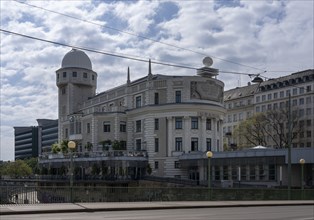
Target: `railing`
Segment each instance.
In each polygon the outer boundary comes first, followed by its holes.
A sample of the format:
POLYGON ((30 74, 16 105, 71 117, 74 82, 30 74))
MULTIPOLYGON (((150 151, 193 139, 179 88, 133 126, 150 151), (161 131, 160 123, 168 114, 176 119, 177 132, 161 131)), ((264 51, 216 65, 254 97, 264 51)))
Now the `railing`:
MULTIPOLYGON (((203 201, 214 200, 218 201, 243 200, 287 200, 288 196, 287 189, 238 189, 234 188, 230 189, 220 189, 212 188, 210 195, 207 187, 175 187, 169 188, 135 187, 96 187, 92 185, 85 186, 73 186, 73 202, 125 202, 148 201, 203 201)), ((28 186, 8 185, 0 186, 0 204, 25 204, 48 203, 66 203, 70 202, 70 188, 57 186, 48 187, 38 186, 28 186)), ((291 200, 314 200, 314 189, 307 189, 303 190, 297 189, 293 189, 291 192, 291 200)))
MULTIPOLYGON (((106 151, 102 151, 92 152, 93 151, 87 152, 77 152, 73 153, 73 157, 76 158, 90 158, 109 157, 146 157, 148 156, 146 151, 136 151, 118 150, 110 150, 106 151)), ((66 153, 59 153, 55 154, 51 153, 47 153, 39 156, 39 160, 56 159, 68 159, 70 158, 70 154, 66 153)))

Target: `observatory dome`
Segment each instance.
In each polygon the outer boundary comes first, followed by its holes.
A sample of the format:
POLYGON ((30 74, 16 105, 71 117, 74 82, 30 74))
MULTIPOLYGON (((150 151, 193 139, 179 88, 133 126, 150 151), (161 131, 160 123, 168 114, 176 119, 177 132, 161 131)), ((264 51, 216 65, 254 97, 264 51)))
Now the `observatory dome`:
POLYGON ((86 54, 86 53, 80 50, 74 49, 73 49, 67 53, 64 57, 62 61, 61 67, 64 68, 70 67, 79 68, 83 68, 87 69, 92 70, 92 64, 89 58, 86 54))

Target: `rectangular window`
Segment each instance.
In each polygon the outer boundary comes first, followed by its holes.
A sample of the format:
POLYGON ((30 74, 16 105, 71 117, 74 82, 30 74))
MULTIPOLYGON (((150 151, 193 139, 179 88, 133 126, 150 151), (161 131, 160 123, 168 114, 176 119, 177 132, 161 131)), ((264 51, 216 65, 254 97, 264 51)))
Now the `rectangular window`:
POLYGON ((255 170, 255 166, 250 166, 250 180, 255 180, 256 174, 255 170))
POLYGON ((126 132, 126 122, 124 121, 120 121, 120 132, 126 132))
POLYGON ((87 73, 85 71, 83 74, 83 78, 87 78, 87 73))
POLYGON ((297 88, 294 88, 292 91, 293 96, 294 95, 297 95, 297 88))
POLYGON ((77 72, 72 72, 72 77, 77 77, 77 72))
POLYGON ((278 109, 278 103, 274 103, 273 106, 274 111, 275 110, 278 109))
POLYGON ((175 161, 174 163, 174 167, 175 169, 179 169, 180 167, 180 162, 179 161, 175 161))
POLYGON ((192 117, 191 120, 191 129, 198 129, 198 117, 192 117))
POLYGON ((306 86, 306 92, 310 92, 311 90, 311 86, 309 85, 310 86, 306 86))
POLYGON ((206 120, 206 130, 211 130, 211 120, 212 119, 208 118, 206 120))
POLYGON ((243 113, 241 113, 243 112, 239 113, 239 121, 242 121, 243 119, 243 113))
POLYGON ((66 94, 66 88, 64 86, 61 90, 62 95, 66 94))
POLYGON ((293 99, 295 100, 292 100, 292 106, 297 106, 297 99, 293 99))
POLYGON ((262 95, 262 101, 266 101, 266 95, 262 95))
POLYGON ((290 90, 286 90, 286 96, 287 98, 290 94, 290 90))
POLYGON ((228 172, 228 166, 223 166, 223 180, 228 180, 229 173, 228 172))
POLYGON ((154 103, 155 105, 159 104, 159 93, 155 93, 154 96, 154 103))
POLYGON ((260 96, 257 96, 256 99, 256 103, 260 102, 260 96))
POLYGON ((141 139, 136 139, 136 149, 137 151, 141 151, 141 139))
POLYGON ((284 96, 284 91, 280 91, 280 98, 283 98, 284 96))
POLYGON ((66 72, 63 72, 63 78, 66 78, 66 74, 67 76, 66 72))
POLYGON ((176 138, 175 139, 175 151, 182 151, 182 137, 178 137, 176 138))
POLYGON ((268 168, 269 168, 268 171, 268 179, 271 180, 276 180, 276 174, 275 165, 269 165, 268 168))
POLYGON ((160 162, 156 161, 154 163, 154 169, 159 169, 159 163, 160 162))
POLYGON ((157 138, 155 138, 155 152, 159 152, 159 139, 157 138))
POLYGON ((57 75, 57 80, 59 80, 60 76, 59 77, 59 72, 57 75))
POLYGON ((182 129, 183 125, 182 127, 183 121, 182 117, 176 117, 175 120, 175 129, 182 129))
POLYGON ((265 179, 265 175, 264 166, 263 165, 259 165, 259 180, 264 180, 265 179))
POLYGON ((181 103, 181 91, 176 91, 175 94, 175 99, 176 103, 181 103))
POLYGON ((137 96, 136 99, 136 108, 142 107, 141 106, 141 96, 137 96))
POLYGON ((206 147, 207 151, 211 151, 212 149, 212 139, 210 138, 206 138, 206 147))
POLYGON ((220 167, 218 166, 214 166, 214 179, 216 180, 220 180, 220 167))
POLYGON ((307 97, 306 100, 306 104, 310 104, 311 102, 311 97, 307 97))
POLYGON ((136 123, 136 132, 141 132, 141 120, 137 120, 136 123))
POLYGON ((307 136, 308 138, 311 137, 311 131, 307 131, 307 136))
POLYGON ((304 105, 304 98, 300 98, 299 101, 299 105, 304 105))
POLYGON ((244 181, 246 180, 247 176, 246 171, 247 173, 246 167, 244 164, 243 167, 242 165, 240 169, 241 175, 241 180, 244 181))
POLYGON ((276 91, 273 95, 274 99, 277 99, 278 97, 278 93, 276 91))
POLYGON ((87 123, 87 129, 86 129, 88 134, 89 132, 90 134, 90 129, 91 131, 90 127, 90 123, 87 123))
POLYGON ((105 121, 103 124, 103 128, 104 132, 110 132, 110 122, 109 121, 105 121))
POLYGON ((311 108, 307 108, 306 111, 306 115, 309 115, 307 116, 311 115, 311 108))
POLYGON ((95 76, 93 74, 92 76, 92 80, 95 80, 95 76))
POLYGON ((198 151, 198 138, 191 138, 191 151, 198 151))
POLYGON ((233 114, 233 122, 237 122, 237 114, 233 114))
POLYGON ((157 118, 155 118, 154 124, 154 128, 155 130, 159 130, 159 119, 157 118))

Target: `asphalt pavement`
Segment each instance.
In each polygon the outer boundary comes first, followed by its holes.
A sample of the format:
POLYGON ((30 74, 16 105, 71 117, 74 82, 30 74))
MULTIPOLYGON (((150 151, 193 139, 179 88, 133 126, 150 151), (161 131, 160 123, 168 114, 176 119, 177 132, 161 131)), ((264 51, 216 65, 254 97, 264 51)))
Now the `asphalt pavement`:
POLYGON ((143 210, 173 209, 181 209, 204 208, 215 208, 238 207, 277 206, 299 206, 310 205, 314 207, 314 201, 308 200, 292 200, 286 201, 287 200, 283 201, 183 201, 161 202, 113 202, 91 203, 63 203, 41 204, 20 204, 0 205, 0 215, 36 214, 51 213, 92 212, 107 211, 120 211, 143 210))

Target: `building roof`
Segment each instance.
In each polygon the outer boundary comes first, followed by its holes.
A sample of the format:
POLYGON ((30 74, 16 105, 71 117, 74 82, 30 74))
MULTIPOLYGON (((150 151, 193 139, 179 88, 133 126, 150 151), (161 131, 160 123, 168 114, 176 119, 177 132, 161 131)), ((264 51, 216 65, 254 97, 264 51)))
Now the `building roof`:
POLYGON ((63 58, 61 67, 64 68, 69 68, 67 67, 76 68, 84 68, 90 70, 92 70, 92 65, 91 61, 87 55, 83 51, 75 49, 73 49, 67 53, 63 58))
POLYGON ((224 92, 224 101, 227 101, 240 98, 246 97, 254 95, 254 94, 257 90, 258 86, 258 84, 254 84, 252 85, 251 85, 243 87, 237 87, 235 88, 224 92))

